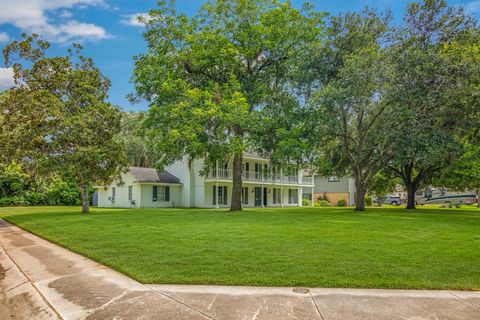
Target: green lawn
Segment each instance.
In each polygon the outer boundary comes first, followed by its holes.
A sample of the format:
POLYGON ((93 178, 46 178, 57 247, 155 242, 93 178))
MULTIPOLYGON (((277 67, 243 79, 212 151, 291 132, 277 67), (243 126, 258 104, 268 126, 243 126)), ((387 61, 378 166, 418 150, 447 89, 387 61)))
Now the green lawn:
POLYGON ((234 214, 221 210, 191 209, 93 209, 90 215, 79 214, 79 208, 57 207, 37 207, 33 208, 0 208, 0 217, 63 246, 114 268, 144 283, 156 283, 331 287, 463 289, 480 289, 480 210, 475 208, 459 209, 422 208, 411 212, 398 208, 375 208, 363 213, 354 213, 351 209, 329 208, 253 209, 234 214))

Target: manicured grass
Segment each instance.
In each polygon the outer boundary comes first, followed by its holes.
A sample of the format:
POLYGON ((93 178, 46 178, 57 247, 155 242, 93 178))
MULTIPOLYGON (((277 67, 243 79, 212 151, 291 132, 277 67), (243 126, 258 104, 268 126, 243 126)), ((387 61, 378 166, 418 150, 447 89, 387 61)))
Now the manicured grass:
POLYGON ((327 208, 252 209, 239 213, 231 213, 221 210, 189 209, 93 209, 91 214, 81 215, 78 208, 58 207, 37 207, 33 208, 0 208, 0 216, 21 227, 116 269, 144 283, 212 284, 235 285, 334 287, 460 289, 480 289, 480 210, 473 208, 451 209, 423 208, 410 212, 400 208, 375 208, 363 213, 354 213, 351 209, 327 208))

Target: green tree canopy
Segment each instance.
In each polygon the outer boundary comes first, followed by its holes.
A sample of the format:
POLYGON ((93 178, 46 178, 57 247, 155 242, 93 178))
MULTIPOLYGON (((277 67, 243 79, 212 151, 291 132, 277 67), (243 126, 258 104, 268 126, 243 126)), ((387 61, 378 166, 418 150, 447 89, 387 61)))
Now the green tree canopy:
POLYGON ((0 100, 1 119, 2 160, 8 163, 15 159, 30 171, 40 172, 44 175, 51 173, 59 173, 73 177, 82 191, 82 212, 88 212, 88 187, 93 184, 107 184, 124 169, 125 158, 122 145, 114 140, 114 136, 120 131, 121 112, 106 101, 110 82, 94 64, 92 59, 86 57, 81 54, 81 46, 75 45, 68 51, 68 56, 56 57, 46 57, 46 51, 49 47, 48 43, 39 39, 37 35, 29 36, 24 35, 23 40, 10 43, 4 51, 5 65, 13 67, 16 86, 8 91, 5 99, 0 100))
POLYGON ((154 167, 157 161, 160 157, 156 154, 154 149, 149 142, 147 136, 147 132, 143 124, 145 116, 144 112, 124 112, 122 120, 122 128, 117 137, 124 147, 128 163, 129 166, 146 167, 154 167))
POLYGON ((461 156, 456 158, 449 166, 444 169, 441 173, 434 181, 435 185, 461 191, 474 190, 477 196, 477 206, 480 206, 479 196, 480 190, 480 144, 464 141, 464 152, 461 156))
POLYGON ((317 167, 320 174, 350 174, 355 177, 356 189, 355 210, 364 210, 364 200, 370 182, 383 165, 383 155, 385 148, 383 144, 383 133, 380 129, 379 123, 388 106, 383 99, 386 91, 385 80, 389 70, 384 45, 388 41, 390 17, 389 13, 382 15, 367 9, 360 13, 347 13, 330 19, 327 30, 327 38, 316 54, 306 61, 302 85, 308 100, 310 117, 313 121, 309 135, 312 147, 317 157, 317 167))
POLYGON ((408 195, 407 208, 415 208, 415 193, 421 185, 427 183, 437 175, 457 157, 462 154, 462 143, 459 137, 472 128, 473 123, 469 117, 469 110, 479 107, 478 100, 478 64, 472 56, 478 48, 478 43, 472 42, 478 32, 476 25, 473 19, 465 15, 462 8, 450 6, 443 0, 426 0, 420 3, 414 2, 409 4, 404 25, 396 32, 395 43, 389 49, 392 71, 389 84, 388 100, 392 105, 383 129, 386 134, 391 147, 388 162, 389 167, 404 181, 408 195), (466 52, 459 54, 459 47, 466 52))

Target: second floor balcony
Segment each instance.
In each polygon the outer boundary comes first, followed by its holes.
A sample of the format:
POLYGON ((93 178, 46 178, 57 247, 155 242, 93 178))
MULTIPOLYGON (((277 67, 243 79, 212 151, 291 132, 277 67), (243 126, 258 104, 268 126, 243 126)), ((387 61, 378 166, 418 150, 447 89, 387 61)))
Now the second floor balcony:
MULTIPOLYGON (((301 177, 297 175, 286 175, 279 173, 274 174, 265 172, 261 172, 244 171, 242 174, 242 182, 252 182, 278 184, 289 184, 314 185, 313 177, 309 176, 305 176, 301 177)), ((233 173, 232 169, 215 169, 210 171, 207 177, 207 181, 231 181, 233 178, 233 173)))

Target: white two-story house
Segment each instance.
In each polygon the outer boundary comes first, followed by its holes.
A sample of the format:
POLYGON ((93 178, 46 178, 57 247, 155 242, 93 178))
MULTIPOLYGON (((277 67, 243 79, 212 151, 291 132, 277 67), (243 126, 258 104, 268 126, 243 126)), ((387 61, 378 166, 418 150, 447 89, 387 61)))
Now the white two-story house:
MULTIPOLYGON (((154 169, 148 168, 132 168, 122 178, 123 184, 116 181, 106 187, 98 187, 98 207, 187 207, 216 208, 229 207, 231 203, 232 183, 232 161, 220 161, 205 175, 200 174, 204 166, 203 160, 198 159, 193 161, 189 169, 188 161, 178 161, 165 168, 165 172, 158 172, 154 169)), ((269 160, 262 158, 255 154, 244 154, 242 178, 242 206, 247 207, 263 207, 302 206, 302 196, 308 189, 313 201, 314 182, 313 177, 304 175, 304 170, 298 170, 287 174, 281 171, 275 172, 270 166, 269 160)))

